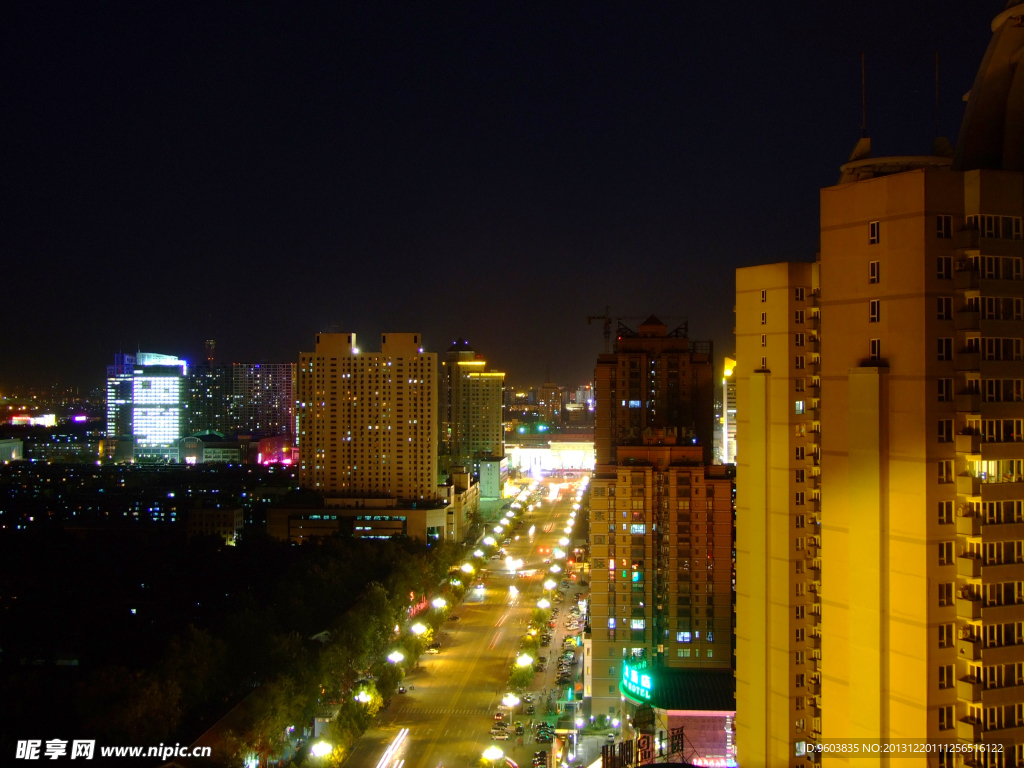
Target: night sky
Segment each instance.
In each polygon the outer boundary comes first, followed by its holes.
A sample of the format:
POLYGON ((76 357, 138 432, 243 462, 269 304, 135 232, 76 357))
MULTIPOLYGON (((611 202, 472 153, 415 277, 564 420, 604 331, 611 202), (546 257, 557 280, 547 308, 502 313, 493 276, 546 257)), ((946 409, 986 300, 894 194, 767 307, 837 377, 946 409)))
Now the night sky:
POLYGON ((868 127, 876 154, 927 154, 934 134, 934 52, 941 52, 940 130, 955 142, 969 90, 1003 0, 810 3, 325 3, 317 10, 297 4, 87 3, 9 3, 0 19, 0 176, 3 193, 0 236, 0 384, 99 386, 115 351, 141 349, 200 358, 204 338, 216 338, 220 361, 296 361, 320 330, 356 331, 364 349, 377 349, 381 331, 421 331, 434 352, 463 335, 516 385, 589 381, 602 341, 600 324, 586 326, 587 314, 688 316, 691 338, 713 338, 717 359, 732 349, 734 267, 776 260, 813 259, 818 239, 818 188, 833 184, 860 133, 860 51, 867 55, 868 127))

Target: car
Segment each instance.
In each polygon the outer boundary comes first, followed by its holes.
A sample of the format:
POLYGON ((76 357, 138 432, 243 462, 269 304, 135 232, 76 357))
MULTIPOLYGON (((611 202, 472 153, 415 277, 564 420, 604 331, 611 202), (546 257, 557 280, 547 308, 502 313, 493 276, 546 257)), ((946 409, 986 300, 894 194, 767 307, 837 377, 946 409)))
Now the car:
POLYGON ((523 735, 525 732, 525 728, 521 722, 516 722, 514 730, 517 735, 523 735))
POLYGON ((525 694, 522 698, 523 701, 528 703, 533 701, 534 697, 530 694, 525 694))
POLYGON ((615 734, 613 733, 609 733, 606 737, 606 742, 610 744, 615 742, 615 734))
POLYGON ((448 621, 460 621, 461 617, 457 615, 451 615, 448 619, 448 621))
POLYGON ((400 686, 398 689, 398 693, 401 694, 406 694, 407 690, 404 686, 400 686))
POLYGON ((426 650, 426 653, 432 655, 436 655, 440 653, 440 650, 437 648, 431 647, 426 650))
POLYGON ((500 722, 505 720, 505 714, 506 713, 499 711, 494 714, 493 719, 500 722))
POLYGON ((535 713, 535 706, 531 703, 526 709, 526 710, 525 714, 530 715, 536 714, 535 713))
POLYGON ((491 736, 492 740, 507 740, 510 738, 508 732, 500 730, 494 731, 492 729, 491 736))
POLYGON ((553 735, 549 732, 542 732, 538 733, 535 739, 538 743, 551 743, 553 740, 553 735))
POLYGON ((504 730, 508 731, 508 723, 502 721, 500 722, 495 722, 492 727, 492 729, 504 730))

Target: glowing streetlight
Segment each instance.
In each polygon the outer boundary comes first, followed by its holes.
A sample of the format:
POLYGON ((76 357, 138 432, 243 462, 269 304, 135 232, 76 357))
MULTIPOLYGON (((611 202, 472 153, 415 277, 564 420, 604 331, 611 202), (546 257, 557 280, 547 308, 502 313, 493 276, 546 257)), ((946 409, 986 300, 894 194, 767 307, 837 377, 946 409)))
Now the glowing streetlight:
MULTIPOLYGON (((465 573, 469 574, 473 573, 474 569, 472 565, 468 563, 464 563, 461 567, 461 571, 465 573)), ((482 551, 481 554, 482 556, 482 551)))
POLYGON ((548 609, 551 605, 550 601, 545 598, 541 598, 537 603, 537 607, 544 610, 548 609))
POLYGON ((484 553, 482 550, 478 549, 474 551, 473 556, 477 558, 482 558, 484 557, 484 553))
POLYGON ((571 527, 573 526, 566 526, 564 530, 565 533, 568 534, 572 533, 573 528, 571 527))
POLYGON ((550 568, 550 572, 555 573, 560 573, 562 569, 557 564, 553 564, 550 568))
POLYGON ((520 699, 516 695, 512 693, 508 693, 503 697, 502 702, 503 705, 509 708, 513 708, 520 703, 520 699))
POLYGON ((523 668, 533 665, 533 658, 526 654, 525 653, 517 658, 515 663, 518 667, 523 668))
POLYGON ((392 663, 396 664, 404 660, 404 654, 399 651, 394 651, 386 657, 392 663))
POLYGON ((511 511, 509 511, 506 513, 506 517, 510 519, 514 517, 515 515, 515 513, 511 511))
POLYGON ((575 721, 576 728, 578 729, 583 727, 585 722, 582 717, 578 717, 575 721))
POLYGON ((437 597, 431 603, 434 608, 441 609, 447 605, 447 601, 441 597, 437 597))
POLYGON ((509 589, 510 597, 514 598, 518 596, 519 592, 516 586, 512 585, 509 589))
POLYGON ((550 591, 556 589, 557 583, 553 580, 549 579, 544 582, 543 586, 545 590, 550 591))
POLYGON ((503 533, 504 529, 502 526, 498 525, 492 529, 494 533, 499 534, 503 533))
POLYGON ((487 546, 495 546, 496 540, 491 536, 487 536, 482 542, 487 546))
POLYGON ((570 540, 568 538, 564 537, 560 539, 558 543, 562 546, 567 546, 570 544, 570 540))
POLYGON ((620 720, 617 718, 613 718, 611 722, 612 722, 612 726, 615 728, 618 728, 620 724, 620 720))
POLYGON ((424 634, 428 630, 424 625, 420 623, 416 623, 410 627, 410 631, 415 635, 419 636, 424 634))
POLYGON ((332 751, 332 747, 328 742, 320 741, 311 746, 310 751, 311 754, 316 757, 322 757, 328 754, 332 751))
POLYGON ((372 700, 371 696, 364 691, 360 691, 354 698, 358 702, 366 704, 371 702, 372 700))
POLYGON ((504 755, 503 751, 495 745, 493 745, 483 752, 483 757, 490 761, 496 761, 502 759, 504 755))

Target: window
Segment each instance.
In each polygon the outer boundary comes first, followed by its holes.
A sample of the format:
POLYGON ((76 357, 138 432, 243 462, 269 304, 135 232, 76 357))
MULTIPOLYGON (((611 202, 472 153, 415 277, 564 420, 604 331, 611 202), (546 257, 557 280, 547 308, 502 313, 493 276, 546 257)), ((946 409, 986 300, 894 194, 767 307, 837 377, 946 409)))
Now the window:
POLYGON ((804 369, 805 365, 805 358, 803 355, 795 356, 795 368, 799 370, 804 369))
POLYGON ((880 321, 880 300, 869 300, 869 322, 876 323, 880 321))
POLYGON ((805 705, 804 697, 800 696, 794 698, 795 706, 795 710, 803 710, 805 705))
POLYGON ((805 301, 805 289, 802 287, 795 287, 795 301, 805 301))
POLYGON ((954 665, 944 665, 939 667, 938 686, 940 690, 951 688, 955 686, 954 671, 954 665))
POLYGON ((794 322, 797 324, 803 324, 805 321, 805 314, 804 310, 795 310, 794 322))
POLYGON ((952 361, 953 357, 952 352, 952 338, 937 338, 937 359, 940 361, 952 361))
POLYGON ((953 399, 953 380, 950 378, 940 378, 938 381, 938 402, 951 402, 953 399))
POLYGON ((765 303, 767 298, 767 294, 766 290, 762 290, 761 293, 761 303, 765 303))
POLYGON ((805 503, 805 492, 795 492, 795 505, 799 506, 803 506, 805 503))
POLYGON ((795 402, 795 414, 800 415, 804 414, 805 409, 804 407, 805 401, 799 400, 795 402))
POLYGON ((805 392, 805 379, 801 378, 797 378, 795 381, 795 392, 805 392))
POLYGON ((936 237, 944 239, 948 239, 952 238, 952 217, 949 215, 938 215, 936 218, 936 237))
POLYGON ((938 628, 938 646, 940 649, 951 648, 955 645, 954 626, 951 622, 948 624, 941 624, 938 628))
POLYGON ((948 730, 955 727, 954 706, 951 705, 942 707, 938 710, 939 722, 939 730, 948 730))
POLYGON ((684 649, 677 649, 677 657, 682 658, 690 658, 690 651, 689 647, 684 649))
POLYGON ((874 284, 879 283, 880 279, 880 261, 871 261, 869 264, 869 283, 874 284))
POLYGON ((796 446, 795 449, 795 458, 797 461, 801 461, 805 459, 805 446, 796 446))
POLYGON ((940 607, 947 607, 953 605, 953 583, 947 583, 938 583, 938 603, 940 607))
POLYGON ((938 463, 938 482, 942 484, 955 483, 953 473, 953 460, 940 460, 938 463))
POLYGON ((877 361, 881 359, 880 339, 870 339, 869 346, 869 354, 870 360, 877 361))
POLYGON ((953 520, 953 506, 954 502, 952 500, 938 501, 938 520, 939 524, 952 524, 953 520))
POLYGON ((804 717, 796 720, 795 719, 794 728, 797 733, 805 731, 805 721, 804 717))
POLYGON ((806 520, 805 515, 800 514, 794 517, 794 525, 796 529, 801 529, 805 528, 805 524, 806 520))
POLYGON ((800 483, 805 482, 805 470, 801 469, 797 469, 795 472, 795 482, 800 483))
POLYGON ((938 421, 938 443, 948 443, 953 442, 953 421, 950 419, 947 419, 938 421))
POLYGON ((802 628, 797 628, 795 631, 795 642, 803 642, 805 639, 805 630, 802 628))
POLYGON ((941 297, 937 297, 937 320, 952 320, 952 297, 939 296, 941 297))
POLYGON ((937 277, 940 279, 952 279, 952 257, 948 256, 937 257, 937 277))
POLYGON ((939 556, 939 566, 954 565, 953 554, 953 542, 950 541, 946 542, 941 542, 938 544, 939 556))
POLYGON ((801 665, 805 663, 805 651, 795 651, 794 654, 794 660, 796 665, 801 665))
POLYGON ((802 581, 795 584, 795 596, 800 597, 804 596, 805 592, 805 585, 802 581))
POLYGON ((805 333, 796 333, 794 340, 795 346, 800 347, 804 346, 805 340, 805 333))
POLYGON ((869 244, 878 244, 880 241, 880 221, 873 221, 869 223, 869 244))
POLYGON ((676 643, 691 643, 691 632, 687 631, 681 631, 676 633, 676 643))
POLYGON ((767 345, 767 338, 766 334, 762 334, 761 337, 761 347, 766 347, 767 345))
POLYGON ((761 361, 761 370, 767 370, 768 366, 767 365, 767 358, 762 356, 761 361))
POLYGON ((795 606, 795 618, 798 620, 805 618, 805 606, 795 606))
POLYGON ((766 325, 767 323, 767 317, 766 313, 761 313, 761 325, 766 325))

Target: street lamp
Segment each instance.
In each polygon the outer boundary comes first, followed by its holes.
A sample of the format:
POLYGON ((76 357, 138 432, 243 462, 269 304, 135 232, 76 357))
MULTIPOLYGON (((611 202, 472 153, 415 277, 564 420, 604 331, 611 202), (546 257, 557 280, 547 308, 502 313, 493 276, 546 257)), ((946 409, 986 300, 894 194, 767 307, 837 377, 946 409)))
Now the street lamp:
POLYGON ((360 691, 354 698, 358 702, 366 704, 371 702, 372 700, 371 696, 364 691, 360 691))
POLYGON ((550 601, 545 598, 541 598, 537 603, 537 607, 544 610, 548 609, 551 605, 550 601))
POLYGON ((564 546, 568 546, 570 542, 570 541, 567 537, 563 537, 558 541, 559 545, 564 546))
POLYGON ((577 717, 575 721, 576 728, 579 729, 583 727, 585 722, 583 718, 581 717, 577 717))
POLYGON ((620 720, 617 718, 613 718, 611 722, 613 727, 614 728, 618 728, 620 724, 620 720))
POLYGON ((502 702, 503 705, 511 709, 515 707, 520 703, 520 699, 516 695, 512 693, 508 693, 503 697, 502 702))
POLYGON ((386 657, 390 662, 395 664, 399 663, 405 659, 404 654, 399 651, 394 651, 386 657))
POLYGON ((533 658, 526 654, 525 653, 517 658, 515 663, 518 667, 523 668, 533 665, 533 658))
POLYGON ((434 608, 439 609, 443 609, 447 604, 446 600, 441 597, 437 597, 431 603, 434 608))
POLYGON ((495 546, 496 540, 491 536, 487 536, 482 542, 487 546, 495 546))
POLYGON ((562 569, 559 565, 555 564, 554 564, 550 567, 549 571, 553 573, 560 573, 562 569))
POLYGON ((428 630, 424 625, 420 623, 416 623, 410 627, 410 631, 415 635, 419 636, 424 634, 428 630))
POLYGON ((501 760, 504 756, 504 752, 495 745, 492 745, 482 753, 485 760, 496 761, 501 760))
POLYGON ((494 533, 499 534, 503 533, 504 530, 502 526, 498 525, 492 529, 494 533))
POLYGON ((543 584, 544 589, 548 591, 554 590, 557 585, 554 580, 548 579, 543 584))
POLYGON ((473 552, 474 557, 478 558, 482 558, 484 557, 484 553, 482 550, 478 549, 473 552))
MULTIPOLYGON (((472 565, 468 563, 464 563, 461 567, 461 571, 465 573, 469 574, 473 573, 474 569, 472 565)), ((482 552, 480 554, 482 557, 482 552)))

